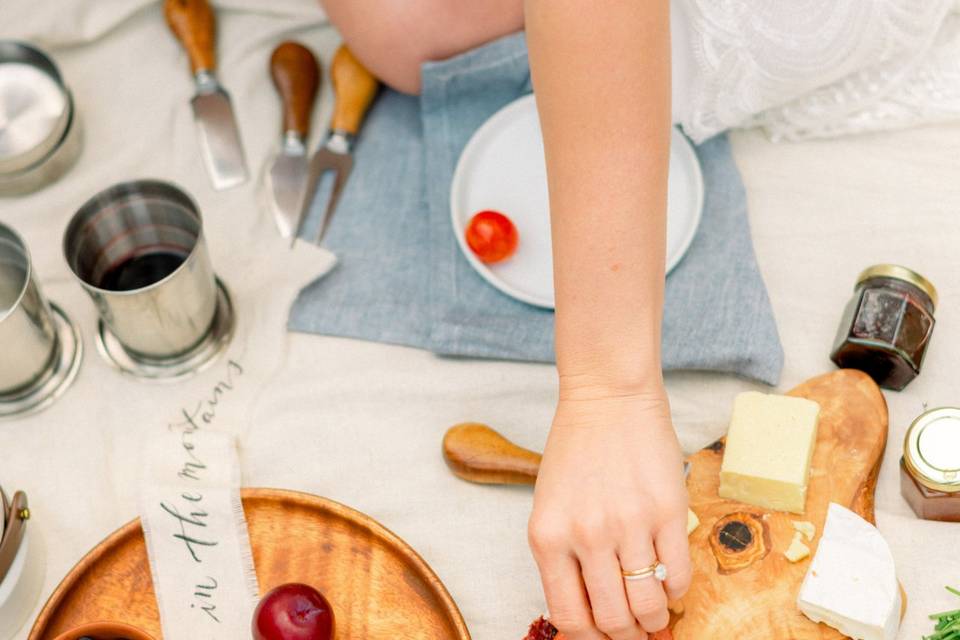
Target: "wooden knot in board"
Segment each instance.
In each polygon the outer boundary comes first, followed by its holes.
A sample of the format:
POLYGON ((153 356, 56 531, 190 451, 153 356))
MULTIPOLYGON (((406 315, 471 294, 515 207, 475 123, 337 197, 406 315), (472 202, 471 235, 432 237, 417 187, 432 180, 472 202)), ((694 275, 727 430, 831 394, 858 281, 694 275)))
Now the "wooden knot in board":
POLYGON ((711 549, 718 563, 718 571, 722 574, 729 574, 746 568, 766 556, 771 546, 768 528, 760 515, 746 512, 736 512, 719 519, 715 524, 710 535, 710 543, 711 549))

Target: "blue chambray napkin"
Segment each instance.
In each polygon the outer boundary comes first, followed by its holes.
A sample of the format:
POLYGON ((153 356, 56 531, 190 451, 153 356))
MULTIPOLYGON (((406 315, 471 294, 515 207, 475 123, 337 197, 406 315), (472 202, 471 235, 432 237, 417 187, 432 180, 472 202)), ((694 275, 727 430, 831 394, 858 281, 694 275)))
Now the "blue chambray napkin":
MULTIPOLYGON (((341 260, 334 270, 302 291, 289 316, 291 330, 372 340, 424 348, 443 355, 553 362, 553 313, 510 299, 483 280, 461 254, 449 218, 449 193, 453 172, 461 151, 475 130, 498 109, 531 91, 524 34, 515 34, 450 60, 424 65, 420 98, 384 91, 370 113, 355 152, 354 168, 324 242, 341 260)), ((770 304, 753 252, 743 186, 725 136, 718 136, 695 148, 704 174, 706 193, 702 222, 687 255, 667 278, 663 330, 663 364, 666 369, 716 370, 776 384, 783 364, 783 354, 770 304)), ((311 213, 315 217, 323 204, 318 198, 311 213)))

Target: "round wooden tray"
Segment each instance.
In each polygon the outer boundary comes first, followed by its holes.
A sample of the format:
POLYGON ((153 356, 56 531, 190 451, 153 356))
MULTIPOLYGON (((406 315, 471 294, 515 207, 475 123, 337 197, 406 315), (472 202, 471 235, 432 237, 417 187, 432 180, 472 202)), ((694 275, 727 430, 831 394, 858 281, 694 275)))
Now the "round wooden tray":
MULTIPOLYGON (((470 636, 458 608, 438 578, 418 554, 401 539, 368 516, 340 504, 313 495, 275 489, 243 489, 242 496, 260 588, 263 592, 285 582, 303 582, 319 588, 332 601, 337 621, 337 640, 364 639, 469 640, 470 636)), ((161 639, 160 625, 144 539, 139 520, 134 520, 110 535, 83 558, 62 581, 43 608, 30 633, 29 640, 50 640, 63 632, 88 622, 117 621, 132 624, 161 639)))

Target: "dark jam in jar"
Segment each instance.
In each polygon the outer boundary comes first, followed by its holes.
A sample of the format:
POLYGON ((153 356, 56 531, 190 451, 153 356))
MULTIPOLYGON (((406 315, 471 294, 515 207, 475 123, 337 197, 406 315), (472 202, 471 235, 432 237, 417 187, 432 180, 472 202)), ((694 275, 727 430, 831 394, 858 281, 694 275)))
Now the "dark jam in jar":
POLYGON ((912 270, 896 265, 876 265, 865 270, 858 279, 854 295, 845 310, 830 358, 840 367, 859 369, 869 374, 882 387, 900 391, 919 374, 935 323, 934 314, 937 301, 937 292, 930 282, 912 270))

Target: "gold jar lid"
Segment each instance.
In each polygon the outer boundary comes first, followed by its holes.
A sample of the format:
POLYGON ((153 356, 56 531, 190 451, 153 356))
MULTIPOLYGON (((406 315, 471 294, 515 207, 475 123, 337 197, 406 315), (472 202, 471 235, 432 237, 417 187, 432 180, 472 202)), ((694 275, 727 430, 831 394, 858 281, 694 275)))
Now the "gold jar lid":
POLYGON ((928 280, 918 273, 908 268, 899 265, 891 264, 878 264, 870 267, 863 271, 859 276, 857 280, 857 285, 861 284, 870 278, 883 277, 897 279, 913 285, 925 292, 930 298, 935 308, 938 303, 938 295, 935 286, 928 280))
POLYGON ((960 492, 960 408, 944 407, 927 411, 916 418, 909 428, 905 437, 903 459, 908 471, 919 483, 932 490, 948 493, 960 492))

